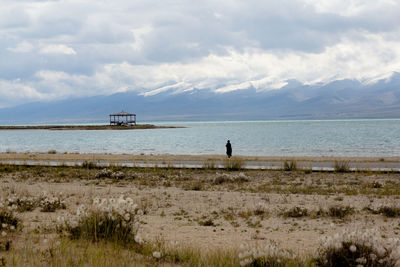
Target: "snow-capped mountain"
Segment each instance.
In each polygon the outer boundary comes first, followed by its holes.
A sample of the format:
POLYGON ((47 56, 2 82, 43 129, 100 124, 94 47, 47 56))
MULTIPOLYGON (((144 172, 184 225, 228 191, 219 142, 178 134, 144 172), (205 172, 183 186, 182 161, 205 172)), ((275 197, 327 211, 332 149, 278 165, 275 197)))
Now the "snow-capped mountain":
POLYGON ((107 96, 98 96, 64 100, 52 102, 37 102, 9 108, 0 109, 0 124, 75 122, 107 122, 108 114, 123 110, 136 113, 139 121, 150 120, 250 120, 273 119, 326 119, 349 118, 400 118, 400 73, 394 72, 389 75, 363 81, 351 80, 338 80, 323 84, 306 85, 294 80, 285 81, 283 88, 272 90, 265 90, 259 87, 255 89, 251 82, 244 83, 240 86, 228 88, 224 85, 220 87, 225 90, 213 90, 190 88, 182 91, 182 83, 178 86, 168 86, 164 88, 155 88, 151 93, 141 94, 134 92, 119 93, 107 96))

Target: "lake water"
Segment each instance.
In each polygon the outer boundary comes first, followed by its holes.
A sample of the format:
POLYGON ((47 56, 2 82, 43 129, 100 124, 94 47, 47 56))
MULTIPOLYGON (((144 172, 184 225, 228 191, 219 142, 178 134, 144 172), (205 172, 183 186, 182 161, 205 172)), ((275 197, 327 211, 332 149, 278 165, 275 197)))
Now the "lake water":
POLYGON ((234 155, 275 156, 373 156, 377 157, 392 156, 400 156, 400 119, 373 119, 369 120, 314 120, 292 121, 252 121, 218 122, 167 122, 160 123, 148 122, 157 125, 164 125, 183 126, 188 128, 167 129, 95 131, 75 130, 70 131, 24 130, 0 131, 0 152, 12 151, 19 152, 46 152, 53 149, 59 152, 99 153, 156 154, 224 154, 227 139, 231 140, 234 155))

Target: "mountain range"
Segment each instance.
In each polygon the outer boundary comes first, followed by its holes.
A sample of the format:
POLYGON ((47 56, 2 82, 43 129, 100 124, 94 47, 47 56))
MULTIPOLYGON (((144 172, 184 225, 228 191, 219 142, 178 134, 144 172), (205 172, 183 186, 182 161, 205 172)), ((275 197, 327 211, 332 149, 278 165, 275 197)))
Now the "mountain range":
POLYGON ((78 98, 72 98, 50 102, 36 102, 13 107, 0 109, 0 124, 55 123, 108 123, 108 114, 124 111, 136 113, 138 121, 162 121, 185 120, 189 121, 212 120, 262 120, 285 119, 336 119, 359 118, 400 118, 400 73, 394 72, 385 77, 361 82, 357 80, 344 79, 326 83, 307 85, 295 80, 287 80, 285 86, 276 90, 260 90, 250 86, 245 89, 221 93, 206 89, 185 91, 174 91, 173 87, 169 90, 150 95, 144 95, 133 91, 115 94, 78 98))

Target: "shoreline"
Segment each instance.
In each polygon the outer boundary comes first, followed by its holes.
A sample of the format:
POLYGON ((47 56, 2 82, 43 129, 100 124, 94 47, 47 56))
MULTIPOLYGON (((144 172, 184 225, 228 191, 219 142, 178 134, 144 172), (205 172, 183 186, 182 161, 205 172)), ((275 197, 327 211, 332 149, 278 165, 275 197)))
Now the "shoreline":
MULTIPOLYGON (((99 154, 89 153, 85 154, 71 153, 60 153, 51 149, 46 153, 28 152, 22 153, 8 152, 0 153, 0 164, 57 166, 64 165, 73 166, 82 165, 85 163, 92 163, 100 167, 114 166, 136 167, 187 168, 210 168, 223 169, 227 163, 227 159, 225 155, 179 155, 163 154, 159 155, 133 154, 99 154)), ((330 171, 335 170, 335 164, 345 164, 349 171, 400 171, 400 157, 387 157, 383 158, 377 157, 301 157, 263 156, 259 157, 251 156, 234 156, 231 162, 240 162, 241 168, 246 169, 272 170, 283 169, 285 162, 295 162, 296 166, 295 168, 299 170, 330 171)))
MULTIPOLYGON (((50 150, 54 152, 0 152, 0 159, 5 158, 17 158, 36 157, 44 159, 50 158, 71 159, 111 159, 118 160, 141 159, 156 159, 160 160, 164 159, 175 160, 186 160, 190 161, 195 160, 212 160, 210 159, 220 160, 226 158, 225 154, 197 154, 199 155, 191 154, 134 154, 120 153, 122 154, 114 153, 89 153, 65 152, 50 150)), ((377 157, 361 156, 262 156, 240 155, 235 155, 231 158, 239 158, 246 161, 282 161, 286 160, 305 161, 322 162, 327 161, 344 160, 358 162, 400 162, 400 156, 377 157)))
POLYGON ((138 124, 133 126, 122 126, 100 125, 51 125, 29 126, 0 126, 0 130, 127 130, 148 129, 157 129, 180 128, 185 128, 178 126, 157 126, 150 124, 138 124))

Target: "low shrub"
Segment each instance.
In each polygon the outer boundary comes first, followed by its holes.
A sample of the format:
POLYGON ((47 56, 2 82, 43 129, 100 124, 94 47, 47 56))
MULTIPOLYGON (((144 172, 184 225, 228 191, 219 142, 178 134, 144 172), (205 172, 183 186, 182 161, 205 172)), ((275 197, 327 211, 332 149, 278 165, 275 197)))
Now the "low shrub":
POLYGON ((113 171, 109 169, 104 169, 100 170, 100 171, 96 173, 95 177, 98 178, 110 178, 112 175, 113 171))
POLYGON ((240 172, 240 173, 236 175, 224 173, 221 174, 217 173, 217 175, 214 179, 212 183, 216 185, 226 183, 240 183, 249 181, 249 178, 242 172, 240 172))
POLYGON ((58 227, 59 231, 66 231, 69 235, 71 239, 86 239, 95 242, 102 240, 117 242, 123 244, 129 244, 140 243, 142 242, 141 238, 137 235, 139 224, 139 216, 144 213, 138 209, 138 205, 133 203, 133 199, 121 197, 117 199, 112 198, 108 199, 94 199, 93 205, 90 209, 84 206, 80 206, 77 211, 76 215, 67 217, 67 219, 59 218, 59 223, 58 227))
POLYGON ((0 174, 3 173, 11 173, 19 170, 17 169, 21 167, 20 166, 4 164, 0 163, 0 174))
POLYGON ((304 266, 303 262, 295 257, 289 250, 284 250, 280 248, 275 244, 272 241, 263 248, 255 247, 251 247, 245 243, 240 246, 239 258, 239 262, 240 266, 271 266, 275 267, 296 266, 304 266))
POLYGON ((204 221, 200 221, 198 222, 200 226, 215 226, 215 225, 212 219, 208 219, 204 221))
POLYGON ((39 207, 41 208, 40 212, 54 212, 59 209, 66 209, 65 201, 59 197, 43 192, 41 196, 35 197, 25 197, 27 196, 20 197, 15 195, 9 196, 6 200, 6 206, 10 207, 14 209, 18 212, 27 212, 32 211, 39 207))
POLYGON ((16 211, 19 212, 27 212, 32 211, 38 206, 38 202, 37 199, 30 197, 25 197, 25 196, 20 198, 14 195, 9 197, 6 200, 6 205, 10 207, 16 207, 16 211))
POLYGON ((388 217, 400 217, 400 208, 398 207, 394 207, 384 206, 379 209, 379 213, 380 213, 388 217))
POLYGON ((240 173, 234 176, 232 180, 233 182, 237 182, 241 183, 243 182, 247 182, 249 181, 249 177, 244 174, 246 173, 241 172, 240 173))
POLYGON ((258 203, 255 207, 254 211, 253 209, 253 214, 257 216, 263 216, 268 215, 268 212, 266 208, 262 203, 258 203))
POLYGON ((11 242, 10 234, 14 232, 20 224, 20 222, 18 218, 14 216, 14 212, 13 210, 17 207, 10 208, 6 205, 1 202, 0 203, 0 251, 8 251, 11 247, 11 242))
POLYGON ((382 184, 377 181, 374 181, 371 185, 372 188, 381 188, 384 186, 382 184))
POLYGON ((193 182, 187 183, 184 187, 185 190, 188 190, 199 191, 203 190, 204 186, 203 182, 199 180, 194 180, 193 182))
POLYGON ((378 266, 396 266, 400 261, 399 245, 400 243, 399 239, 383 239, 377 231, 373 230, 359 230, 354 232, 346 231, 336 234, 332 237, 327 237, 321 240, 321 245, 318 251, 318 255, 315 260, 318 266, 330 267, 333 266, 369 266, 373 267, 378 266))
POLYGON ((374 214, 381 214, 386 216, 387 217, 392 217, 392 218, 396 217, 400 217, 400 207, 392 206, 381 206, 374 208, 368 207, 364 209, 367 210, 374 214))
POLYGON ((57 197, 53 196, 48 196, 42 198, 39 204, 39 207, 42 209, 39 211, 44 212, 54 212, 59 209, 66 209, 66 205, 64 201, 57 197))
POLYGON ((336 218, 343 219, 347 216, 355 213, 355 209, 349 206, 332 206, 327 209, 320 209, 317 211, 316 212, 316 216, 319 217, 331 217, 336 218))
POLYGON ((229 175, 225 174, 221 174, 223 175, 219 175, 214 178, 212 183, 216 185, 222 184, 228 181, 230 181, 230 179, 229 175))
POLYGON ((13 211, 10 211, 10 210, 3 207, 0 207, 0 231, 7 231, 5 230, 10 229, 14 230, 18 227, 19 223, 19 222, 18 218, 15 217, 13 211))
POLYGON ((355 211, 354 208, 353 208, 349 206, 331 206, 328 211, 328 215, 331 217, 339 218, 342 219, 348 215, 354 214, 355 211))
POLYGON ((304 217, 309 215, 307 208, 304 208, 298 207, 297 206, 281 213, 284 217, 288 217, 295 218, 304 217))
POLYGON ((125 173, 121 171, 115 171, 108 169, 102 169, 97 173, 95 177, 98 178, 107 178, 118 179, 116 180, 125 178, 125 173))

